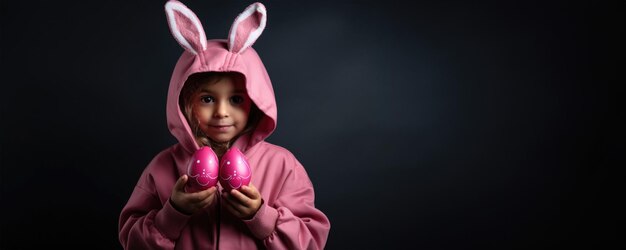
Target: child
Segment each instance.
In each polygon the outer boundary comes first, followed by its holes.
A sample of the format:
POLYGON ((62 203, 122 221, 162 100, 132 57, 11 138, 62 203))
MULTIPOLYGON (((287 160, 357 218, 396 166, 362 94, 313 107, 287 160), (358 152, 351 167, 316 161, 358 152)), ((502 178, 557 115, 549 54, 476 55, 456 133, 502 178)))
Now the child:
POLYGON ((168 1, 165 6, 170 30, 175 38, 185 50, 176 65, 170 83, 166 110, 169 129, 179 142, 159 153, 144 170, 119 218, 119 239, 125 249, 253 249, 261 248, 280 249, 322 249, 325 245, 330 228, 329 219, 314 206, 314 192, 312 184, 304 168, 288 150, 264 141, 276 128, 277 108, 270 79, 260 59, 251 46, 260 35, 266 24, 266 9, 261 3, 252 4, 234 20, 227 40, 207 40, 200 22, 193 12, 178 1, 168 1), (238 147, 247 158, 252 171, 251 185, 225 192, 219 186, 193 193, 185 192, 185 185, 189 179, 186 168, 193 155, 202 146, 210 146, 220 158, 231 147, 238 147))

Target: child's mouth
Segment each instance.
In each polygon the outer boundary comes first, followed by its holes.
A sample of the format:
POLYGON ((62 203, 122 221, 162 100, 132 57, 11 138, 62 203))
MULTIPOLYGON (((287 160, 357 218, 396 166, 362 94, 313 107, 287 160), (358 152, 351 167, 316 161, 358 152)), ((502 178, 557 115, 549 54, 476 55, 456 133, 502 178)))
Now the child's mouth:
POLYGON ((232 127, 232 125, 212 125, 209 127, 211 127, 216 130, 219 131, 226 131, 232 127))

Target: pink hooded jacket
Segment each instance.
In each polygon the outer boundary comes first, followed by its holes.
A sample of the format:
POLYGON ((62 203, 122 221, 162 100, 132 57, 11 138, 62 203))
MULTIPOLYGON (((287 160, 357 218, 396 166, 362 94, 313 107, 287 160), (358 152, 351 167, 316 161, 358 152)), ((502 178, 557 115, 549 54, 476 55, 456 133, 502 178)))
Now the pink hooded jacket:
POLYGON ((119 218, 119 239, 125 249, 253 249, 261 248, 276 249, 324 249, 330 228, 329 219, 314 206, 314 189, 305 169, 288 150, 264 141, 276 128, 277 110, 272 85, 261 60, 251 46, 261 34, 266 24, 266 9, 261 3, 253 3, 236 18, 226 40, 207 40, 200 22, 194 13, 179 1, 169 1, 165 6, 171 33, 185 50, 176 65, 169 86, 166 111, 169 130, 180 142, 159 153, 144 170, 119 218), (219 196, 206 211, 189 216, 178 211, 170 205, 169 199, 176 180, 187 171, 186 167, 194 152, 199 148, 179 106, 179 95, 185 81, 192 73, 209 72, 240 72, 245 78, 248 95, 265 115, 252 133, 240 137, 234 144, 245 154, 252 169, 252 182, 263 196, 263 204, 251 220, 242 220, 230 215, 226 209, 221 208, 219 196))

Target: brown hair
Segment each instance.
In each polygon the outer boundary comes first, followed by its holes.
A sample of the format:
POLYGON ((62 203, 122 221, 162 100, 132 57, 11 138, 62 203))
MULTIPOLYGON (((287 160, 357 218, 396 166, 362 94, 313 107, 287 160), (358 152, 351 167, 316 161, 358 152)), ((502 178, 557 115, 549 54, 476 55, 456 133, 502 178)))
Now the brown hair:
POLYGON ((236 81, 245 81, 245 77, 237 72, 203 72, 190 75, 184 84, 179 97, 179 106, 186 119, 186 120, 194 135, 194 139, 199 146, 206 146, 226 148, 230 148, 233 142, 242 135, 253 131, 263 116, 263 114, 253 101, 252 102, 248 119, 245 129, 238 135, 224 145, 220 145, 219 143, 213 141, 199 129, 199 125, 197 119, 194 119, 193 110, 193 103, 191 99, 198 89, 204 84, 212 84, 216 83, 224 77, 231 76, 236 81))

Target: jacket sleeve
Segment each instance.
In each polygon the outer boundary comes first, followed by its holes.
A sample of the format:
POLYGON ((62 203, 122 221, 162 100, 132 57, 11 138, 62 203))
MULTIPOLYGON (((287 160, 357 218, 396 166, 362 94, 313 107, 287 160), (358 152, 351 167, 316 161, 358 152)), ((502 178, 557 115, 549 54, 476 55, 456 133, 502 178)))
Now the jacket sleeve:
POLYGON ((181 232, 186 225, 190 217, 178 211, 170 204, 169 200, 162 201, 159 197, 155 183, 151 175, 152 165, 156 163, 153 161, 143 173, 133 191, 128 201, 122 210, 119 219, 119 239, 124 249, 174 249, 175 243, 179 237, 181 232))
POLYGON ((314 191, 313 186, 303 167, 294 159, 295 163, 295 167, 290 171, 285 179, 278 197, 273 204, 263 203, 255 216, 250 220, 244 221, 253 234, 259 239, 262 239, 265 246, 269 249, 323 249, 326 243, 330 228, 330 223, 326 215, 319 210, 314 205, 314 191))
POLYGON ((171 206, 170 202, 165 202, 165 205, 161 205, 156 196, 151 194, 139 187, 136 187, 127 204, 123 209, 120 216, 119 227, 119 240, 125 249, 174 249, 175 243, 188 220, 189 216, 181 213, 171 206))

